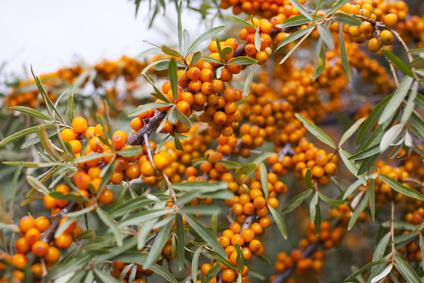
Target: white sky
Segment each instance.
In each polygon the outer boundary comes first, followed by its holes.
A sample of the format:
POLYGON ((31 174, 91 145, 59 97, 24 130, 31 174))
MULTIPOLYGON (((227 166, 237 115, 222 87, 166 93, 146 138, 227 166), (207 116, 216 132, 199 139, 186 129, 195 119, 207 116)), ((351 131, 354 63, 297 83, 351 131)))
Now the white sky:
MULTIPOLYGON (((0 0, 1 7, 0 12, 0 66, 5 60, 7 64, 3 72, 8 74, 12 73, 23 74, 24 67, 28 70, 31 63, 36 74, 55 71, 62 66, 68 66, 76 61, 76 54, 89 63, 98 63, 103 57, 114 61, 124 55, 134 56, 150 46, 142 41, 147 40, 162 44, 176 42, 176 32, 167 35, 156 30, 147 30, 148 21, 147 19, 148 1, 143 1, 136 19, 134 1, 120 0, 74 0, 70 1, 58 0, 0 0)), ((160 13, 155 21, 155 26, 159 26, 168 33, 173 30, 169 25, 176 23, 175 7, 170 5, 165 20, 160 13)), ((199 15, 194 12, 182 17, 192 22, 183 22, 183 26, 194 36, 200 34, 199 15), (196 25, 192 25, 195 20, 196 25)))

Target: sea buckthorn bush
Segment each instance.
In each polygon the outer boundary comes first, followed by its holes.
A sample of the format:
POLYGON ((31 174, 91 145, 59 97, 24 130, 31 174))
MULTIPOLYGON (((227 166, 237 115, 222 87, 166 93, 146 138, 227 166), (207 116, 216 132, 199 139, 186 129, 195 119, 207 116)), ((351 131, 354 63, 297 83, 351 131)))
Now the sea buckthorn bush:
MULTIPOLYGON (((124 56, 116 61, 105 60, 95 65, 84 62, 47 74, 38 74, 32 70, 32 80, 0 81, 6 91, 1 105, 0 134, 1 181, 0 208, 0 282, 191 282, 195 283, 242 282, 423 282, 424 216, 424 63, 424 17, 418 14, 421 1, 357 0, 319 1, 285 0, 222 0, 200 3, 152 1, 147 24, 153 28, 161 22, 159 12, 176 7, 175 46, 165 42, 157 43, 134 58, 124 56), (197 20, 209 22, 207 31, 193 40, 181 22, 184 9, 201 12, 197 20)), ((141 1, 135 1, 137 15, 141 1)))

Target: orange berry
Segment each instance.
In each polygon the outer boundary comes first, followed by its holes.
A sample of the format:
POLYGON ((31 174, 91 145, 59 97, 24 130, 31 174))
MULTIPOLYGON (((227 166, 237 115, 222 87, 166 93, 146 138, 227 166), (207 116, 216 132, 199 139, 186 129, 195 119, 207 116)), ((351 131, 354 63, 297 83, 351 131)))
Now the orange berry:
POLYGON ((113 193, 109 190, 105 188, 102 192, 98 199, 99 202, 106 205, 111 203, 112 202, 114 198, 113 193))
POLYGON ((119 130, 121 131, 116 131, 112 136, 113 145, 116 151, 124 147, 126 143, 127 139, 127 135, 125 131, 119 130))
POLYGON ((44 232, 50 225, 50 221, 47 217, 41 216, 35 220, 35 228, 37 228, 40 232, 44 232))
POLYGON ((47 252, 44 257, 44 259, 47 261, 45 262, 52 263, 57 262, 60 258, 60 251, 56 247, 50 246, 47 251, 47 252))
POLYGON ((30 229, 35 227, 35 220, 30 216, 25 216, 23 217, 22 217, 19 224, 20 228, 20 230, 24 233, 25 233, 30 229))
POLYGON ((389 30, 383 30, 380 34, 380 41, 385 45, 389 45, 393 43, 394 39, 392 32, 389 30))
POLYGON ((76 134, 80 134, 84 133, 87 129, 88 125, 86 119, 81 117, 75 117, 72 121, 72 127, 74 131, 76 134))
POLYGON ((19 238, 15 243, 15 245, 17 252, 17 253, 21 253, 23 254, 27 253, 30 249, 31 247, 25 237, 21 237, 23 238, 19 238))
POLYGON ((32 253, 36 256, 41 257, 47 254, 49 247, 48 243, 47 243, 43 241, 36 241, 32 246, 32 253))
POLYGON ((74 130, 70 129, 65 129, 61 131, 61 137, 64 142, 66 141, 70 142, 69 141, 77 139, 76 138, 76 134, 74 130))
POLYGON ((58 248, 65 249, 69 248, 71 245, 73 240, 71 235, 69 234, 63 233, 55 239, 55 243, 58 248))
POLYGON ((18 268, 23 269, 26 267, 28 262, 26 256, 22 254, 17 254, 13 256, 11 262, 14 266, 18 268))
POLYGON ((373 52, 374 53, 378 52, 378 50, 379 52, 382 46, 380 42, 377 38, 371 38, 368 43, 368 47, 369 51, 373 52))
POLYGON ((32 245, 36 242, 40 240, 41 236, 40 231, 36 228, 31 228, 25 233, 25 237, 29 245, 32 245))
POLYGON ((386 15, 384 19, 384 23, 388 26, 391 27, 396 25, 398 21, 398 16, 395 14, 390 14, 386 15))

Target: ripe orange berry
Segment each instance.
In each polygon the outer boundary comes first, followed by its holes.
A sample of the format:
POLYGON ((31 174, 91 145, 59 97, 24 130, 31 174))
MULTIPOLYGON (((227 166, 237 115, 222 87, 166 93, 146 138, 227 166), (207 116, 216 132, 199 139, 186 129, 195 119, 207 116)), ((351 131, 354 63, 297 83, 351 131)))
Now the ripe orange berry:
POLYGON ((103 127, 99 124, 95 126, 94 130, 94 134, 95 136, 99 136, 103 137, 105 136, 105 132, 107 133, 109 130, 107 126, 105 124, 105 129, 104 131, 103 127))
POLYGON ((398 21, 398 16, 395 14, 390 14, 386 15, 384 19, 384 23, 388 26, 391 27, 396 25, 398 21))
POLYGON ((55 247, 52 246, 48 247, 48 248, 47 252, 44 257, 44 259, 47 261, 45 262, 52 263, 57 262, 60 258, 60 251, 55 247))
POLYGON ((15 243, 15 245, 17 252, 17 253, 21 253, 23 254, 27 253, 30 249, 31 247, 25 237, 21 237, 23 238, 19 238, 15 243))
POLYGON ((116 151, 124 147, 126 143, 127 139, 127 135, 125 131, 119 130, 121 131, 116 131, 112 136, 113 145, 116 151))
POLYGON ((65 129, 61 131, 61 137, 64 142, 66 141, 70 142, 69 141, 77 139, 76 138, 76 134, 74 130, 70 129, 65 129))
POLYGON ((65 249, 69 248, 71 245, 73 240, 71 235, 69 234, 63 233, 55 239, 55 243, 58 248, 65 249))
POLYGON ((366 21, 364 21, 359 27, 360 32, 364 34, 371 34, 373 30, 373 28, 372 24, 366 21))
POLYGON ((35 220, 30 216, 25 216, 21 218, 19 225, 22 232, 25 233, 30 229, 35 227, 35 220))
POLYGON ((50 225, 50 221, 47 217, 41 216, 35 220, 35 228, 37 228, 40 232, 44 232, 50 225))
POLYGON ((72 121, 72 127, 74 131, 77 134, 81 134, 86 132, 88 125, 86 119, 85 119, 81 117, 75 117, 72 121))
POLYGON ((31 272, 38 275, 42 275, 43 273, 43 268, 41 264, 42 263, 35 263, 37 264, 33 264, 31 267, 31 272))
POLYGON ((40 231, 38 229, 34 228, 30 228, 25 234, 25 237, 29 245, 33 245, 36 242, 40 240, 41 236, 40 231))
POLYGON ((32 253, 36 256, 41 257, 47 254, 49 247, 48 243, 47 243, 43 241, 36 241, 32 246, 32 253))
POLYGON ((378 50, 379 52, 382 46, 380 42, 377 38, 371 38, 368 43, 368 47, 369 51, 373 52, 374 53, 378 52, 378 50))
POLYGON ((212 267, 210 264, 203 264, 201 268, 201 273, 204 275, 206 275, 212 267))
POLYGON ((164 155, 160 154, 156 154, 153 158, 153 161, 157 169, 162 170, 166 168, 170 163, 170 162, 164 155))
POLYGON ((111 203, 112 202, 114 198, 113 194, 110 190, 106 189, 104 189, 98 199, 99 202, 106 205, 111 203))
MULTIPOLYGON (((68 226, 68 227, 64 232, 64 233, 68 233, 68 234, 72 233, 75 228, 77 224, 75 220, 68 226)), ((59 226, 63 224, 68 218, 67 217, 63 217, 60 221, 59 226)))
POLYGON ((18 268, 23 269, 26 267, 28 262, 26 256, 23 254, 17 254, 12 257, 11 263, 18 268))
POLYGON ((235 272, 231 269, 227 269, 222 272, 222 278, 223 282, 233 282, 235 279, 235 272))
POLYGON ((394 39, 392 32, 389 30, 383 30, 380 34, 380 41, 385 45, 389 45, 393 43, 394 39))
POLYGON ((244 240, 244 242, 248 243, 252 241, 254 238, 255 234, 253 230, 249 228, 250 229, 244 229, 241 234, 241 235, 244 240))

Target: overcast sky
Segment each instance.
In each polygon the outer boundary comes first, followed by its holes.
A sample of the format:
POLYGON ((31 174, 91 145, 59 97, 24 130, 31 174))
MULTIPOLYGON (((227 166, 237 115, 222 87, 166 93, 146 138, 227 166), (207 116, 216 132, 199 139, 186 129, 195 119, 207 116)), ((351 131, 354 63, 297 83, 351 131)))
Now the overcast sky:
MULTIPOLYGON (((68 66, 75 61, 75 55, 80 56, 89 63, 95 63, 104 58, 115 60, 124 55, 134 56, 150 46, 142 41, 149 40, 158 43, 170 42, 170 38, 176 40, 176 33, 169 35, 169 25, 176 23, 175 7, 169 7, 166 20, 159 15, 155 24, 168 32, 168 36, 156 30, 147 30, 147 1, 142 1, 138 17, 134 18, 135 8, 133 1, 121 0, 74 0, 70 1, 56 0, 2 0, 2 7, 0 11, 0 35, 2 39, 0 45, 0 63, 7 62, 4 72, 22 74, 24 66, 28 69, 31 63, 37 74, 54 71, 63 66, 68 66)), ((196 20, 196 26, 186 20, 183 24, 193 35, 199 34, 199 15, 194 13, 182 18, 196 20)))

